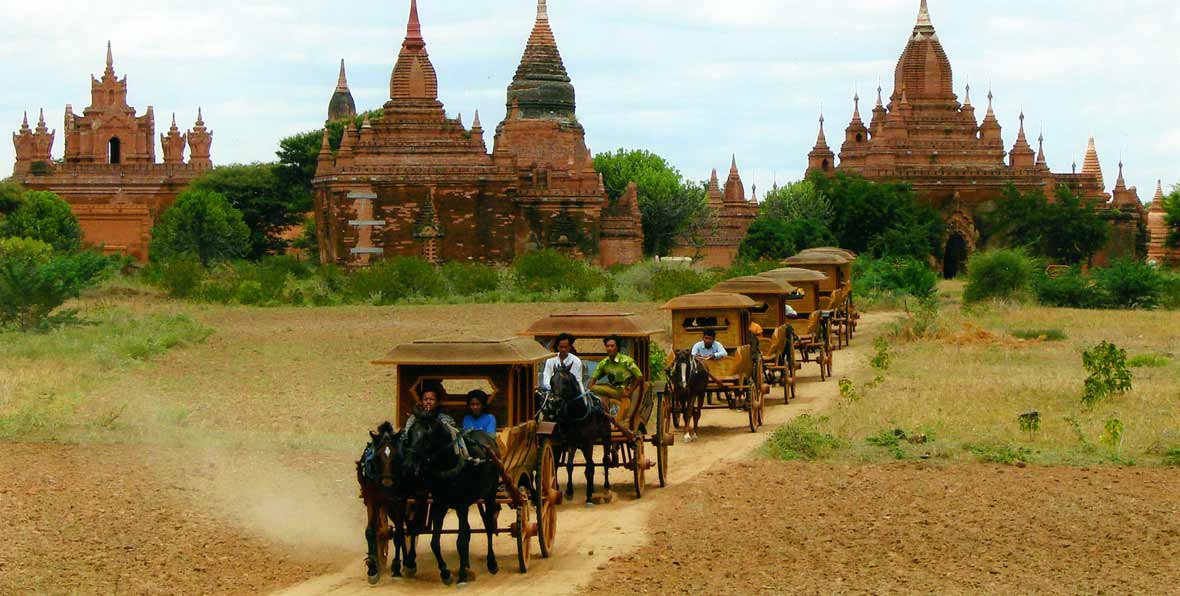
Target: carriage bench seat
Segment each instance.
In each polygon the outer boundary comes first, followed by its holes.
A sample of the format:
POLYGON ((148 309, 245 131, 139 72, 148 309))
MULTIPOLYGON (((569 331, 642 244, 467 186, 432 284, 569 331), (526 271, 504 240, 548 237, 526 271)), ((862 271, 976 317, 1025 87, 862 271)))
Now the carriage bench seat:
POLYGON ((517 426, 500 429, 497 434, 497 441, 501 448, 501 460, 509 477, 515 480, 530 472, 536 467, 538 452, 538 436, 536 431, 537 421, 531 421, 517 426))

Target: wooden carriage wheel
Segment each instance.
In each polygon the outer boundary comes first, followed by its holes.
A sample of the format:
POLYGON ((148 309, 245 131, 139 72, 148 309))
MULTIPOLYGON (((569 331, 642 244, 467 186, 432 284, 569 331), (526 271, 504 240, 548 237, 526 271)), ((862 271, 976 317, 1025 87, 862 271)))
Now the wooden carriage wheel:
POLYGON ((763 425, 764 407, 765 398, 764 389, 765 386, 762 374, 764 367, 763 360, 756 361, 755 381, 752 393, 751 409, 756 412, 756 423, 759 428, 763 425))
POLYGON ((641 437, 637 437, 632 446, 632 456, 633 474, 636 498, 642 498, 644 492, 646 481, 646 471, 647 465, 644 446, 646 441, 641 437))
MULTIPOLYGON (((531 540, 530 531, 531 519, 529 503, 527 501, 516 508, 517 519, 513 529, 513 534, 516 539, 519 571, 523 574, 528 572, 529 560, 531 556, 531 540)), ((523 494, 528 494, 528 483, 522 481, 518 488, 523 494)))
POLYGON ((657 413, 657 432, 654 443, 657 449, 657 472, 661 488, 666 487, 667 483, 667 474, 669 447, 673 436, 670 431, 671 421, 671 411, 669 401, 662 393, 657 396, 658 402, 657 413))
POLYGON ((537 510, 537 533, 542 557, 547 558, 551 556, 555 539, 557 523, 557 506, 561 501, 561 494, 558 488, 557 467, 552 447, 548 441, 543 441, 537 470, 534 475, 537 483, 537 489, 534 493, 534 504, 537 510))
POLYGON ((744 395, 745 404, 749 420, 749 428, 751 432, 757 432, 758 428, 758 415, 754 400, 754 395, 756 387, 755 381, 748 376, 744 376, 741 380, 742 386, 744 387, 741 391, 744 395))

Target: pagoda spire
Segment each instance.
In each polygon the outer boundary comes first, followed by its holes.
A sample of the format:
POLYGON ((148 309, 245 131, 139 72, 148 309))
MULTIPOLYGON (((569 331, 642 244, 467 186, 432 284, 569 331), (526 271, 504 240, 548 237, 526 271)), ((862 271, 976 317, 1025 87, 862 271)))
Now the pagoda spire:
POLYGON ((391 77, 390 88, 390 98, 401 103, 407 100, 429 103, 431 108, 441 108, 438 104, 438 85, 437 74, 429 58, 422 32, 416 0, 411 0, 410 9, 405 38, 391 77))
POLYGON ((475 112, 472 128, 472 133, 482 133, 483 129, 482 128, 479 112, 478 108, 475 112))
POLYGON ((993 108, 993 101, 994 97, 993 93, 990 88, 987 96, 988 102, 987 116, 992 116, 990 117, 995 118, 995 114, 993 108))
POLYGON ((41 108, 39 114, 38 122, 35 130, 38 134, 43 134, 49 131, 45 120, 43 108, 41 108))
POLYGON ((921 0, 919 12, 915 26, 914 33, 933 34, 935 31, 929 11, 927 0, 921 0))
POLYGON ((861 116, 859 110, 859 102, 860 100, 858 91, 854 95, 854 107, 853 122, 861 122, 861 116))
POLYGON ((1105 188, 1101 164, 1099 158, 1096 148, 1095 139, 1090 136, 1083 162, 1082 175, 1091 175, 1096 176, 1100 187, 1105 188))
POLYGON ((1009 153, 1009 166, 1015 168, 1033 168, 1036 164, 1036 154, 1031 147, 1028 142, 1024 126, 1025 116, 1022 110, 1019 117, 1020 123, 1020 127, 1016 141, 1012 149, 1009 153))
POLYGON ((824 129, 825 119, 821 111, 819 119, 819 130, 817 140, 816 149, 826 149, 828 146, 824 129))
POLYGON ((1047 162, 1044 150, 1044 141, 1043 130, 1038 137, 1038 144, 1037 165, 1042 166, 1047 168, 1047 162))
POLYGON ((575 108, 575 90, 563 62, 549 19, 546 0, 538 0, 535 21, 520 62, 508 90, 506 101, 507 106, 517 105, 524 119, 536 119, 559 120, 576 123, 575 108))
POLYGON ((971 99, 970 97, 971 87, 968 79, 965 88, 965 93, 964 106, 971 106, 971 99))
POLYGON ((746 201, 744 184, 741 178, 736 161, 736 154, 732 155, 731 166, 724 190, 724 203, 742 203, 746 201))
POLYGON ((346 75, 345 61, 342 57, 340 64, 336 91, 341 92, 350 92, 346 75))
POLYGON ((106 67, 104 73, 104 78, 112 78, 115 76, 113 54, 111 41, 108 40, 106 56, 106 67))
POLYGON ((1163 191, 1162 184, 1162 180, 1157 180, 1157 188, 1154 196, 1153 201, 1161 201, 1161 202, 1165 199, 1165 195, 1163 191))
POLYGON ((31 130, 28 120, 27 111, 25 111, 23 117, 22 124, 20 129, 23 134, 31 130))
POLYGON ((883 107, 883 102, 882 95, 883 89, 879 82, 877 89, 877 94, 876 107, 883 107))
POLYGON ((1125 181, 1123 172, 1124 166, 1123 162, 1121 159, 1118 164, 1118 170, 1119 172, 1114 191, 1125 191, 1127 187, 1125 181))

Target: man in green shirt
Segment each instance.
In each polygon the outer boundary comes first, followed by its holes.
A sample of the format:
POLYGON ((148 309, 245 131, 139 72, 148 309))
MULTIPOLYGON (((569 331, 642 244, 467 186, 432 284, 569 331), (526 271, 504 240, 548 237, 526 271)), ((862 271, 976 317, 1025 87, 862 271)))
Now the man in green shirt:
POLYGON ((622 339, 617 336, 611 336, 604 339, 604 345, 607 355, 597 366, 588 387, 600 400, 605 410, 614 417, 628 412, 634 395, 645 380, 637 363, 631 357, 619 353, 619 345, 622 339))

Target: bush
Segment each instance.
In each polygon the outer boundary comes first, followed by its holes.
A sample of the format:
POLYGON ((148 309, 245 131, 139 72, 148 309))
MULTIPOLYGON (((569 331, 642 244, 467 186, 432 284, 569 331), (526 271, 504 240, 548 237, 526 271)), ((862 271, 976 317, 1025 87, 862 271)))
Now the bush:
POLYGON ((1022 340, 1037 341, 1047 341, 1052 342, 1063 341, 1068 338, 1062 329, 1020 329, 1011 331, 1011 335, 1022 340))
POLYGON ((243 282, 237 287, 236 298, 239 303, 245 305, 257 305, 263 302, 264 296, 262 284, 256 281, 250 280, 243 282))
POLYGON ((800 460, 813 461, 843 446, 843 442, 835 436, 820 430, 820 425, 826 422, 826 418, 817 418, 804 414, 774 432, 768 441, 766 447, 768 454, 773 458, 787 461, 800 460))
POLYGON ((1071 308, 1100 308, 1108 302, 1103 289, 1084 275, 1078 267, 1072 267, 1068 272, 1055 276, 1044 274, 1038 275, 1034 284, 1034 288, 1038 302, 1047 306, 1071 308))
POLYGON ((376 262, 368 268, 356 271, 351 275, 346 292, 353 299, 381 305, 390 305, 409 296, 434 297, 445 295, 446 290, 444 280, 438 271, 429 263, 423 260, 411 257, 394 257, 376 262))
POLYGON ((1126 351, 1104 340, 1102 343, 1083 353, 1083 364, 1089 375, 1084 383, 1083 405, 1087 408, 1091 408, 1099 402, 1108 397, 1123 395, 1132 389, 1132 374, 1129 369, 1126 351))
POLYGON ((1165 285, 1158 271, 1145 263, 1129 260, 1120 260, 1109 268, 1096 270, 1093 277, 1112 306, 1122 308, 1155 308, 1160 304, 1165 285))
POLYGON ((65 252, 77 250, 81 247, 81 228, 69 205, 57 195, 51 192, 31 191, 24 193, 18 206, 0 222, 0 238, 28 238, 40 241, 52 246, 54 250, 65 252))
POLYGON ((111 269, 111 260, 94 253, 84 252, 68 254, 55 254, 48 243, 33 239, 9 238, 0 240, 0 326, 13 327, 22 331, 39 330, 71 319, 74 314, 71 310, 53 316, 54 311, 64 304, 66 300, 78 297, 83 290, 96 284, 111 269))
POLYGON ((241 212, 231 206, 224 196, 215 192, 190 189, 180 193, 173 205, 163 213, 158 223, 153 229, 149 252, 153 260, 185 259, 198 261, 204 266, 244 257, 251 249, 250 230, 245 223, 241 212))
POLYGON ((1180 274, 1173 272, 1160 272, 1161 284, 1160 307, 1170 310, 1180 310, 1180 274))
POLYGON ((513 275, 518 287, 524 291, 536 293, 547 293, 565 289, 587 293, 594 287, 603 283, 602 275, 591 276, 591 268, 584 263, 551 249, 528 253, 517 257, 513 264, 513 275))
POLYGON ((197 261, 182 259, 173 260, 154 262, 144 273, 149 282, 165 290, 174 298, 192 298, 206 277, 206 270, 197 261))
POLYGON ((451 293, 461 296, 471 296, 495 291, 499 287, 500 279, 499 271, 492 266, 473 263, 447 263, 441 269, 441 274, 446 281, 451 293))
POLYGON ((968 262, 968 282, 964 292, 964 301, 969 303, 992 299, 1022 299, 1028 296, 1035 273, 1038 268, 1037 262, 1019 250, 1006 249, 975 254, 968 262))
POLYGON ((662 302, 684 295, 702 292, 707 290, 717 283, 717 279, 711 274, 685 268, 669 268, 656 270, 652 276, 650 299, 655 301, 662 302))
POLYGON ((907 294, 923 300, 933 297, 937 292, 938 276, 927 264, 913 258, 903 257, 876 259, 869 257, 860 257, 855 261, 853 279, 855 293, 863 296, 907 294))

